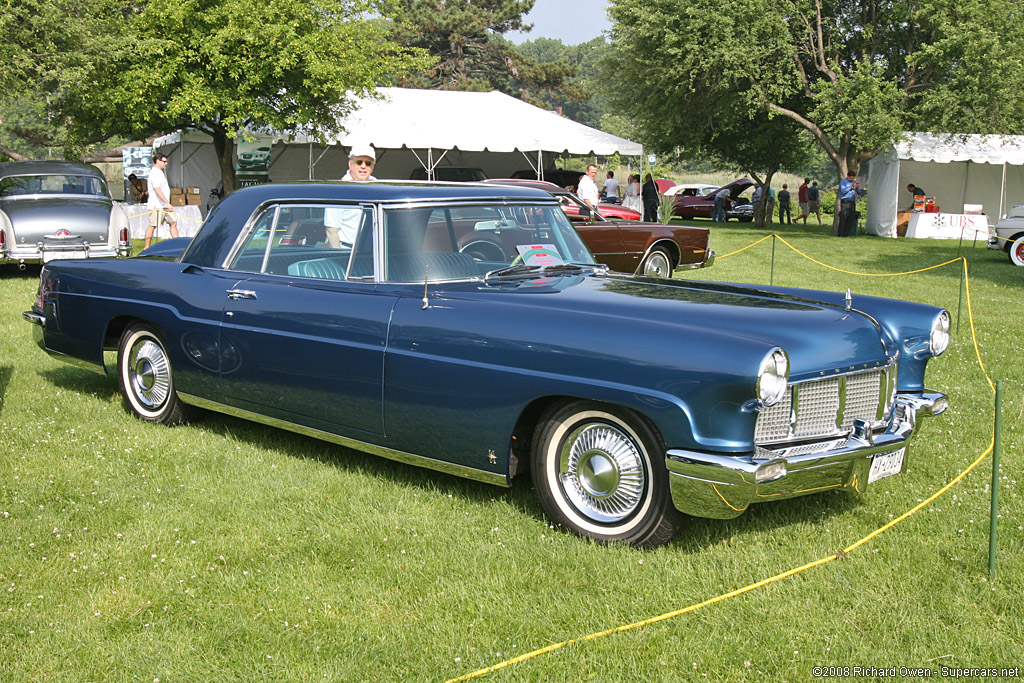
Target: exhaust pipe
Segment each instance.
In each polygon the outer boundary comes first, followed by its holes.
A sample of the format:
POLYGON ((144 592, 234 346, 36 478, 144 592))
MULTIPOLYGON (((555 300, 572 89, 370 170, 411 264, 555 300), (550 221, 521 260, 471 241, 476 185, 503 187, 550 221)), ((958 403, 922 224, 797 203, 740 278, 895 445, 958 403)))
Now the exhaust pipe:
POLYGON ((24 261, 21 261, 18 266, 19 270, 21 271, 25 271, 27 267, 24 261))

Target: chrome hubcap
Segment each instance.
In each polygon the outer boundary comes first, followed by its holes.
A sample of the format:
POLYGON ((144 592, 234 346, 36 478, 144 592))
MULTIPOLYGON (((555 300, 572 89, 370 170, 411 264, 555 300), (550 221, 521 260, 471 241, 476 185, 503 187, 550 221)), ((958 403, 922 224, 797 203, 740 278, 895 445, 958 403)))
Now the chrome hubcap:
POLYGON ((137 341, 132 347, 128 361, 129 385, 134 396, 147 408, 154 409, 162 405, 168 396, 170 383, 170 373, 168 361, 161 347, 150 339, 137 341))
POLYGON ((654 277, 666 277, 669 270, 669 264, 665 257, 662 253, 658 252, 651 255, 647 260, 644 275, 654 277))
POLYGON ((595 521, 605 523, 619 522, 632 514, 641 503, 645 486, 645 474, 642 457, 638 446, 627 434, 611 425, 601 424, 587 424, 572 431, 565 441, 560 455, 559 474, 562 489, 570 503, 582 514, 595 521))

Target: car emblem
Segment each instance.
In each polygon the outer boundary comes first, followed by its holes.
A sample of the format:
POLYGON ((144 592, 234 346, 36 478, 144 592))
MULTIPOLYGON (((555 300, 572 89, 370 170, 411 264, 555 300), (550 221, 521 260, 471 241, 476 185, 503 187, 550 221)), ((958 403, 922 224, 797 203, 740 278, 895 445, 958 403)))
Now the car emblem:
POLYGON ((66 229, 60 229, 55 232, 55 236, 59 238, 66 238, 71 236, 70 232, 66 229))

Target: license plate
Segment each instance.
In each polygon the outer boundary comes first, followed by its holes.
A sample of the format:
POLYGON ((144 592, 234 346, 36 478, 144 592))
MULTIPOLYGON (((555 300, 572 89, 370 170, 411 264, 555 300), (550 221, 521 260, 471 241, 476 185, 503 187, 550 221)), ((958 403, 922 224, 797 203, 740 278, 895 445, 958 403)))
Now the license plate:
POLYGON ((43 259, 44 263, 55 260, 78 259, 83 259, 88 258, 87 252, 83 250, 72 250, 68 251, 43 251, 43 259))
POLYGON ((905 447, 895 451, 879 454, 873 457, 869 473, 868 482, 869 484, 885 477, 897 474, 902 470, 903 460, 905 452, 905 447))

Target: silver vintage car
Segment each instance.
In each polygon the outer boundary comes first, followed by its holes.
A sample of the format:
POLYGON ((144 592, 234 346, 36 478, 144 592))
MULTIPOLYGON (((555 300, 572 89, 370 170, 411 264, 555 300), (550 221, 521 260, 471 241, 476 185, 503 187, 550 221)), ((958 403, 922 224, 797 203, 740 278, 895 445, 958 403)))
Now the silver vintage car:
POLYGON ((0 164, 0 265, 16 263, 23 268, 28 263, 44 263, 57 259, 129 256, 131 251, 129 223, 125 212, 113 202, 103 174, 93 165, 59 161, 20 161, 0 164))
POLYGON ((1012 263, 1017 266, 1024 266, 1024 205, 1016 205, 1006 215, 993 226, 990 226, 990 234, 988 245, 990 249, 1002 250, 1006 251, 1012 263))

